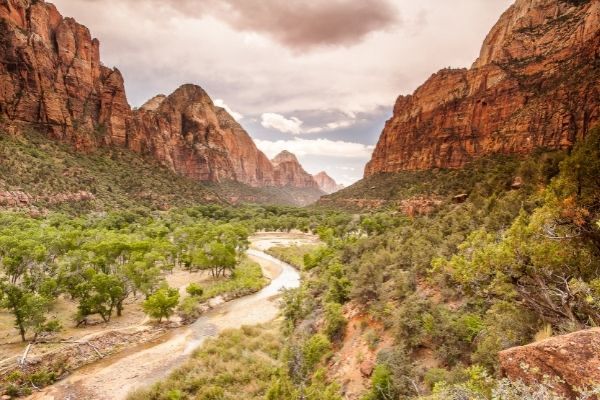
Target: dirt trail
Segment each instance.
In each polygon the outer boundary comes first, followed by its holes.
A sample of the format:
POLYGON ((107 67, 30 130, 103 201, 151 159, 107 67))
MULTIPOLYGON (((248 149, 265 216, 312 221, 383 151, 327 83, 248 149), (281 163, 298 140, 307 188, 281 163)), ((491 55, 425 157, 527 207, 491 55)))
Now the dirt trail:
POLYGON ((92 400, 117 400, 126 398, 127 394, 134 389, 152 384, 165 376, 186 361, 190 354, 208 338, 216 336, 225 329, 265 323, 275 319, 279 311, 277 298, 281 289, 299 287, 299 273, 289 265, 266 254, 262 251, 276 245, 287 245, 317 242, 314 237, 295 233, 260 233, 251 238, 252 245, 248 253, 249 257, 260 264, 265 275, 271 279, 271 283, 258 293, 223 304, 208 312, 192 325, 171 331, 156 341, 131 348, 79 369, 65 379, 28 397, 33 400, 92 400))

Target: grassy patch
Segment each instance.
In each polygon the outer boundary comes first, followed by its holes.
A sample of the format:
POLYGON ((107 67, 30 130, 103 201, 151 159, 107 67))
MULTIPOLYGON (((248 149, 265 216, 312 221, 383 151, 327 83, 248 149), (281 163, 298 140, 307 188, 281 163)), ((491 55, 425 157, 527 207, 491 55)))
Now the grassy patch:
POLYGON ((301 246, 276 246, 269 249, 266 252, 274 257, 279 259, 293 266, 298 269, 302 270, 305 268, 304 261, 304 256, 311 253, 317 246, 315 245, 303 245, 301 246))
POLYGON ((283 345, 277 322, 268 325, 255 327, 243 327, 238 330, 228 330, 215 339, 210 340, 198 350, 186 364, 174 372, 170 377, 148 389, 139 390, 129 395, 128 400, 141 400, 152 399, 161 400, 184 399, 211 399, 228 400, 239 399, 252 400, 263 399, 268 389, 272 377, 280 366, 278 359, 283 345))
POLYGON ((262 271, 260 265, 247 259, 238 266, 231 277, 216 281, 203 286, 203 294, 198 300, 205 301, 217 296, 227 294, 233 297, 239 297, 256 292, 263 288, 267 283, 267 279, 263 277, 262 271))

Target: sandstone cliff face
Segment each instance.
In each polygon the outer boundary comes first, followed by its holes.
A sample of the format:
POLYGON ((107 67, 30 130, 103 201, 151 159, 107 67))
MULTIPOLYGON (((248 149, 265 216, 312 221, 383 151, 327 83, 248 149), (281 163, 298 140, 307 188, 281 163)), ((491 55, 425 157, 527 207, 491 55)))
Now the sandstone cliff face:
POLYGON ((128 146, 137 152, 150 154, 172 170, 196 180, 218 182, 226 180, 233 180, 253 186, 273 186, 273 167, 265 155, 257 149, 251 138, 235 120, 224 110, 215 106, 204 90, 194 85, 184 85, 169 96, 156 96, 134 113, 135 127, 128 146))
POLYGON ((323 171, 313 177, 322 191, 328 194, 334 193, 344 188, 344 185, 338 185, 336 181, 332 178, 324 171, 323 171))
POLYGON ((496 153, 528 153, 537 148, 568 148, 600 120, 600 2, 593 0, 518 0, 503 15, 485 40, 480 56, 471 69, 446 69, 435 74, 412 95, 398 97, 393 116, 387 123, 372 158, 365 170, 365 177, 379 173, 436 168, 458 168, 475 158, 496 153))
POLYGON ((275 185, 279 187, 292 187, 303 188, 320 189, 314 178, 303 169, 295 155, 287 151, 283 151, 272 160, 274 171, 275 185))
POLYGON ((110 69, 100 65, 99 42, 92 38, 88 29, 69 18, 63 18, 53 5, 41 1, 19 0, 0 0, 0 115, 11 122, 10 129, 32 124, 45 130, 55 138, 70 141, 80 149, 90 149, 102 144, 126 145, 131 119, 131 112, 125 94, 122 77, 118 69, 110 69))
POLYGON ((317 184, 302 173, 302 168, 285 163, 279 167, 277 180, 274 167, 265 155, 257 149, 249 135, 225 110, 215 106, 209 96, 198 86, 184 85, 168 96, 158 95, 134 112, 128 104, 122 76, 118 70, 105 67, 100 63, 99 42, 92 38, 88 29, 69 18, 63 18, 54 6, 43 1, 21 0, 0 0, 0 125, 10 134, 29 127, 44 131, 54 138, 72 143, 80 150, 92 151, 102 146, 120 146, 153 158, 176 173, 200 181, 222 182, 232 180, 256 187, 278 186, 283 187, 314 188, 317 184))
POLYGON ((569 398, 577 398, 576 389, 587 389, 600 383, 600 328, 576 332, 568 335, 555 337, 530 345, 508 349, 499 353, 500 366, 503 375, 514 381, 520 380, 527 384, 542 383, 545 375, 553 379, 559 378, 562 382, 556 383, 556 389, 569 398))

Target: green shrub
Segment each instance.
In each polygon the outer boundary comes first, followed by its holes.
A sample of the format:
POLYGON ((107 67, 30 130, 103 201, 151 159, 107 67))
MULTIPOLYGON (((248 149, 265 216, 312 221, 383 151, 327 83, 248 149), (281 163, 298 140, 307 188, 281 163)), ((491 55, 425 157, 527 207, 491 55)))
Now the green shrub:
POLYGON ((204 292, 203 288, 199 285, 195 283, 192 283, 187 286, 186 291, 190 296, 196 297, 200 297, 202 296, 204 292))
POLYGON ((327 337, 321 334, 315 334, 308 340, 305 343, 302 350, 304 361, 305 370, 308 372, 313 371, 318 364, 325 358, 327 358, 331 350, 332 346, 327 337))
POLYGON ((327 336, 333 341, 340 340, 343 336, 347 323, 347 321, 343 314, 342 307, 340 304, 331 302, 325 304, 325 311, 324 315, 325 319, 324 331, 327 336))

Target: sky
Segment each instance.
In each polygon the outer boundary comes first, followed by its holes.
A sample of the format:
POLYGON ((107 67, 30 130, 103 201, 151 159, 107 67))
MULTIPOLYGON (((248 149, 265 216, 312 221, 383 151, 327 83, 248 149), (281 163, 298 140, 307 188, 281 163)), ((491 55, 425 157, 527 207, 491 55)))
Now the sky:
POLYGON ((324 170, 339 182, 348 185, 360 179, 386 121, 390 118, 396 97, 411 93, 437 70, 447 67, 469 67, 476 59, 485 36, 513 0, 155 0, 51 0, 63 15, 73 17, 88 27, 101 43, 101 59, 106 66, 118 68, 124 74, 128 99, 133 107, 139 106, 157 94, 169 94, 184 83, 194 83, 204 88, 218 105, 226 108, 251 135, 259 148, 271 158, 284 149, 295 153, 308 172, 315 173, 324 170))

